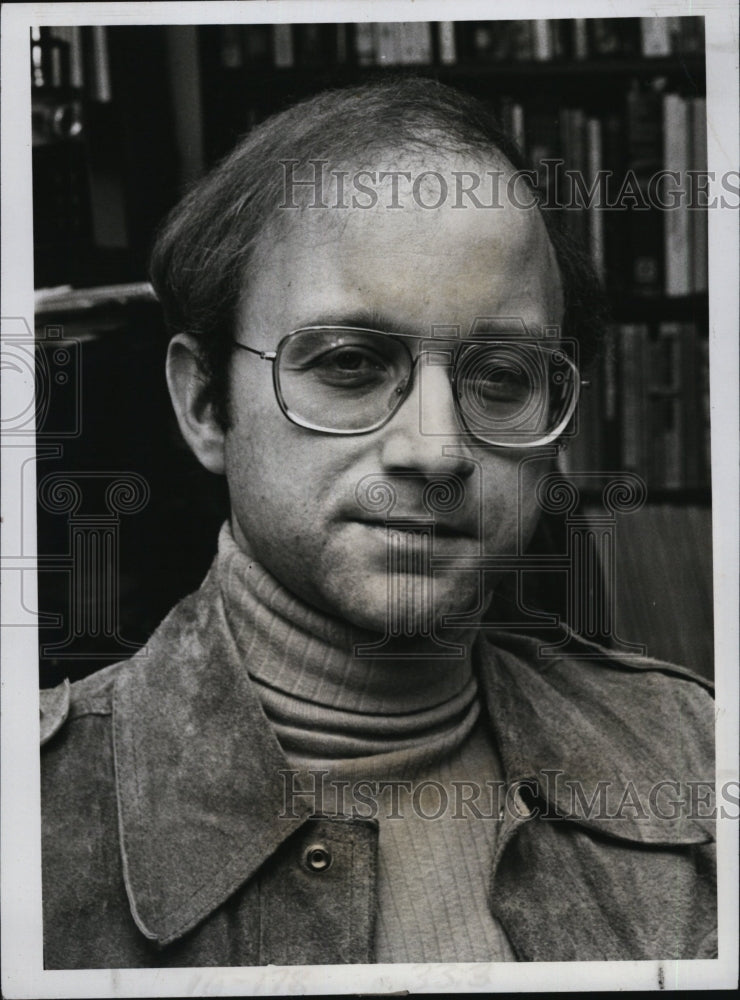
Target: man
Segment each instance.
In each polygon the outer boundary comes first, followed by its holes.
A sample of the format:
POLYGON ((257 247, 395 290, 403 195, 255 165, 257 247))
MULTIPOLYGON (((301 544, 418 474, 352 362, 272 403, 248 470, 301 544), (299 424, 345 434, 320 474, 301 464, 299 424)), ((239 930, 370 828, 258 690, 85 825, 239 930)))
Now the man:
POLYGON ((202 465, 227 479, 232 513, 219 538, 219 553, 201 589, 177 605, 139 655, 44 697, 43 740, 45 962, 48 968, 710 957, 716 923, 711 825, 686 811, 686 781, 711 778, 712 702, 687 671, 654 661, 623 660, 573 638, 572 653, 544 659, 533 639, 479 627, 495 597, 496 559, 522 552, 538 521, 537 485, 553 467, 556 444, 572 424, 584 364, 597 351, 598 331, 588 275, 543 217, 517 171, 518 155, 475 101, 429 82, 405 81, 321 95, 257 128, 174 212, 154 249, 153 282, 172 332, 166 373, 182 434, 202 465), (496 202, 472 196, 476 179, 496 183, 496 202))

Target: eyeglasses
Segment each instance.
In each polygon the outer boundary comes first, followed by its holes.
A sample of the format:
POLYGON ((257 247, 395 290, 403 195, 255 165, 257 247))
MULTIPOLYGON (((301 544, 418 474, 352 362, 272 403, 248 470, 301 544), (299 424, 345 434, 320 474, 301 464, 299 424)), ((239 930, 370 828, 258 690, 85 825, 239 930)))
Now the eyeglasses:
POLYGON ((521 338, 449 340, 338 326, 311 326, 292 331, 280 341, 276 351, 261 351, 236 341, 235 346, 273 363, 273 383, 277 401, 286 418, 299 426, 326 434, 357 435, 373 432, 389 422, 413 389, 415 369, 420 357, 426 364, 450 366, 450 383, 462 428, 479 441, 500 447, 531 448, 551 443, 564 431, 576 408, 581 384, 578 369, 561 344, 542 344, 539 340, 521 338), (408 346, 422 341, 415 359, 408 346))

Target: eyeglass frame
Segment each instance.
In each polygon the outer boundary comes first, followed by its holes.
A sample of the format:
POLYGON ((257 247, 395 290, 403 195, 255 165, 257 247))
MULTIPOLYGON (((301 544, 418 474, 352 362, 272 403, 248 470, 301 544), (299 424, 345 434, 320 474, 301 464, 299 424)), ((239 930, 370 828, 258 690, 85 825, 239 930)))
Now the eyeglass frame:
MULTIPOLYGON (((516 342, 513 338, 507 340, 497 337, 486 340, 475 338, 464 341, 454 338, 439 338, 413 334, 377 330, 372 328, 325 324, 300 327, 282 337, 275 350, 262 350, 248 346, 235 339, 231 340, 233 345, 273 364, 272 373, 273 389, 281 412, 292 424, 320 433, 341 436, 358 436, 372 433, 382 428, 394 417, 413 390, 417 363, 422 354, 427 352, 421 351, 414 359, 405 341, 406 339, 436 343, 454 343, 459 346, 452 361, 452 374, 450 379, 456 412, 467 433, 478 442, 496 448, 522 449, 544 447, 560 437, 575 413, 580 397, 581 387, 590 385, 590 381, 581 378, 580 370, 573 360, 563 353, 563 358, 571 367, 575 374, 573 398, 566 415, 555 428, 542 438, 532 442, 519 442, 497 443, 486 441, 469 428, 465 416, 461 410, 456 382, 456 370, 460 351, 466 346, 478 343, 509 344, 516 342), (322 427, 300 418, 289 410, 282 393, 278 373, 280 356, 289 340, 302 333, 319 331, 373 334, 398 339, 410 358, 411 366, 407 383, 395 407, 379 421, 368 428, 344 430, 322 427)), ((562 347, 538 345, 544 350, 563 351, 562 347)))

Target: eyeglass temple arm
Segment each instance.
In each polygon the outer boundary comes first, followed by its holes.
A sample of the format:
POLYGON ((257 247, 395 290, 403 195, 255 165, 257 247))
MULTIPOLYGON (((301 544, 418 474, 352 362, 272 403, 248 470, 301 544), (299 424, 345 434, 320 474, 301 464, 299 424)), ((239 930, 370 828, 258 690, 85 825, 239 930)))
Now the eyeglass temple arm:
POLYGON ((263 351, 252 348, 237 341, 233 341, 234 345, 241 349, 256 355, 264 360, 274 361, 277 356, 277 352, 273 351, 263 351))

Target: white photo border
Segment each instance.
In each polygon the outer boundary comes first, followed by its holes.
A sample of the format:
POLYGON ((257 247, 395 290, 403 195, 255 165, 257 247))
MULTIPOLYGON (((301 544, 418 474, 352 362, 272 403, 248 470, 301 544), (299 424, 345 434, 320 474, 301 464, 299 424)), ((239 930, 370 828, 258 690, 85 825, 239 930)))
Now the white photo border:
MULTIPOLYGON (((8 626, 1 630, 2 650, 2 993, 9 998, 198 996, 381 993, 397 991, 451 993, 633 989, 709 989, 737 986, 738 918, 738 818, 718 819, 720 958, 714 961, 458 964, 56 971, 43 970, 41 909, 37 630, 8 626)), ((612 0, 563 0, 555 6, 548 0, 499 0, 494 7, 484 0, 374 0, 362 3, 345 0, 253 0, 217 3, 49 3, 4 5, 2 18, 2 326, 23 317, 33 330, 33 264, 31 167, 31 97, 28 64, 28 30, 34 24, 156 24, 175 23, 448 20, 526 18, 615 16, 612 0)), ((709 211, 710 339, 715 645, 717 700, 717 784, 737 780, 738 742, 738 327, 738 211, 730 208, 709 211)), ((618 16, 695 15, 706 17, 708 146, 709 169, 718 177, 740 165, 738 103, 738 12, 732 0, 695 2, 622 0, 618 16)), ((30 468, 22 504, 14 441, 2 440, 2 496, 2 619, 5 623, 14 554, 35 555, 35 486, 32 450, 27 453, 30 468)), ((15 413, 12 393, 2 393, 3 413, 15 413)), ((32 594, 36 577, 32 568, 26 582, 32 594)))

